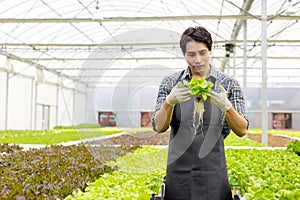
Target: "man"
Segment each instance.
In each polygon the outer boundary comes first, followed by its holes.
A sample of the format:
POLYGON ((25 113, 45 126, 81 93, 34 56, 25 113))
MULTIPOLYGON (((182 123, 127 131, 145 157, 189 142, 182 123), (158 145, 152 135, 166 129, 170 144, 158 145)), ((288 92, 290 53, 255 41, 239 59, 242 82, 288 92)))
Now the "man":
POLYGON ((165 199, 178 200, 225 200, 232 199, 231 191, 228 179, 224 148, 224 140, 231 130, 237 135, 241 137, 247 133, 248 123, 244 98, 239 83, 235 80, 214 68, 210 63, 210 57, 212 54, 212 41, 210 33, 203 27, 190 27, 183 32, 180 42, 180 46, 186 61, 188 65, 187 69, 173 74, 164 78, 159 88, 155 111, 152 118, 153 129, 160 133, 165 131, 171 126, 168 156, 168 161, 166 179, 165 199), (192 78, 203 78, 214 83, 214 87, 212 92, 208 94, 208 101, 204 101, 204 111, 202 119, 195 111, 195 97, 189 93, 189 88, 183 88, 182 83, 183 79, 189 82, 192 78))

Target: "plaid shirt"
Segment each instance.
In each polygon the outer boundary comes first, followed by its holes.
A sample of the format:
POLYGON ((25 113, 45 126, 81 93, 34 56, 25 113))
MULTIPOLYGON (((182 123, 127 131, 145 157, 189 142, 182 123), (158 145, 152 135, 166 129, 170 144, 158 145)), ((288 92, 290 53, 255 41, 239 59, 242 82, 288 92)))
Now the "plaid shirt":
MULTIPOLYGON (((237 112, 242 116, 248 121, 246 114, 246 107, 245 102, 240 84, 234 79, 220 71, 211 66, 211 70, 207 78, 213 77, 216 79, 216 83, 220 84, 224 87, 227 92, 227 96, 230 101, 237 112)), ((180 81, 185 80, 190 81, 191 79, 189 68, 185 69, 185 70, 171 74, 163 79, 159 87, 158 94, 156 101, 156 104, 154 112, 152 116, 152 126, 155 131, 154 115, 159 111, 163 104, 167 96, 171 91, 174 86, 180 81)), ((224 126, 222 132, 225 137, 230 133, 230 129, 224 117, 224 126)))

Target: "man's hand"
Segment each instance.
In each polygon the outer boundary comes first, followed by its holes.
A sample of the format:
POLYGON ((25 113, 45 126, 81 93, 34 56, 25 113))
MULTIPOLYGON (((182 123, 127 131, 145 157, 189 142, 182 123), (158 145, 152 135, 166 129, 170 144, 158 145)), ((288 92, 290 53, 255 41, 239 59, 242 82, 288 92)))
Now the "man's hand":
POLYGON ((229 110, 232 106, 231 102, 228 100, 227 96, 227 92, 220 84, 219 87, 221 92, 219 93, 212 91, 212 92, 207 94, 208 98, 209 96, 209 101, 213 104, 220 108, 224 113, 229 110))
POLYGON ((178 82, 175 87, 171 90, 170 94, 166 97, 166 100, 169 105, 174 106, 179 103, 186 101, 190 99, 192 95, 189 92, 189 88, 181 88, 181 82, 178 82))

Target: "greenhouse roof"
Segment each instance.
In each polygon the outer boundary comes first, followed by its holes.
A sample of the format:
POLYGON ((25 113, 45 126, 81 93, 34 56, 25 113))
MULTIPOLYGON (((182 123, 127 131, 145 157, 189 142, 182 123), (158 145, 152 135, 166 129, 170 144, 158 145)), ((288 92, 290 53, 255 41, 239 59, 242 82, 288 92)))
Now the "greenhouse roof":
POLYGON ((300 23, 300 1, 294 0, 268 0, 265 19, 263 16, 262 1, 254 0, 213 0, 209 1, 157 0, 68 0, 61 1, 55 0, 17 0, 13 1, 3 0, 0 3, 0 44, 3 63, 0 69, 7 71, 13 76, 18 75, 32 77, 39 81, 61 84, 72 88, 77 86, 90 87, 123 84, 142 84, 161 80, 162 75, 185 68, 186 64, 179 47, 179 38, 183 31, 190 26, 205 26, 211 33, 214 41, 213 58, 213 65, 242 81, 246 73, 247 82, 260 83, 262 78, 262 36, 263 22, 266 21, 267 69, 268 83, 291 83, 300 82, 300 23), (233 47, 233 53, 226 52, 226 47, 233 47))

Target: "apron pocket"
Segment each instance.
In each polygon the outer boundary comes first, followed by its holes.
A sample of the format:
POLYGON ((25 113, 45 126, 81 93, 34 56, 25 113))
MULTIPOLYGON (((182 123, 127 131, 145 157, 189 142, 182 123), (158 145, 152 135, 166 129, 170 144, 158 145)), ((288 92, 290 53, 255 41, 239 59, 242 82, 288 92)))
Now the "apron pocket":
POLYGON ((231 192, 227 174, 227 172, 226 168, 223 170, 215 172, 209 171, 192 171, 192 185, 191 196, 192 196, 191 200, 223 200, 227 200, 232 199, 231 196, 231 192))
POLYGON ((180 200, 189 200, 190 198, 190 190, 191 184, 190 186, 191 177, 190 172, 176 172, 172 171, 174 172, 168 172, 166 179, 165 190, 165 199, 180 200))

